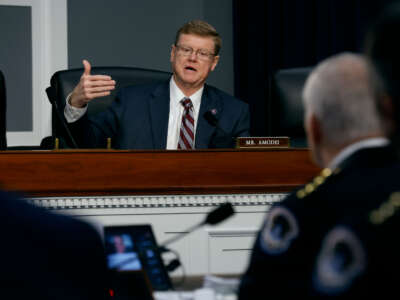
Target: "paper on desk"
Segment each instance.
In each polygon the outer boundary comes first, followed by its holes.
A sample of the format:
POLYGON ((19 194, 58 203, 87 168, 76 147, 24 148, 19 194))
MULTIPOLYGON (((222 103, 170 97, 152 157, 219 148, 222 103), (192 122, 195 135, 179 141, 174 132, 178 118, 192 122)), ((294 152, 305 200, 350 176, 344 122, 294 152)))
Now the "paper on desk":
POLYGON ((158 291, 153 293, 154 299, 157 300, 215 300, 215 295, 213 290, 208 288, 201 288, 193 291, 187 292, 189 291, 158 291))
POLYGON ((236 294, 240 281, 238 278, 227 278, 219 277, 211 275, 206 275, 204 278, 203 287, 205 288, 209 288, 215 291, 216 294, 236 294))

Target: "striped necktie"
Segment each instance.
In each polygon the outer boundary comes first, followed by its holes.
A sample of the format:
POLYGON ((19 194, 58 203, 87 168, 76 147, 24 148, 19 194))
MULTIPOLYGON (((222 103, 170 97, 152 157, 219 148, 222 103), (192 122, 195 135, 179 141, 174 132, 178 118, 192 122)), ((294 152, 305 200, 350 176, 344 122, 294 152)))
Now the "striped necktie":
POLYGON ((185 98, 179 102, 184 106, 184 109, 182 117, 182 121, 180 130, 180 134, 178 144, 178 149, 194 149, 194 127, 193 106, 192 101, 188 98, 185 98))

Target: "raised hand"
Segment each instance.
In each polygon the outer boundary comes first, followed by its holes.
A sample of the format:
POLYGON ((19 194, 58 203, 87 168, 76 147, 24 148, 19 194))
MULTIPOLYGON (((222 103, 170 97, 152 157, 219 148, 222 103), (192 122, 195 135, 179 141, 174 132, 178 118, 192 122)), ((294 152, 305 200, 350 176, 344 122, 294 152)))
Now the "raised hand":
POLYGON ((69 101, 72 106, 80 108, 86 106, 88 102, 96 98, 105 96, 110 95, 111 91, 115 89, 116 82, 108 75, 91 75, 91 65, 87 60, 83 60, 84 71, 77 86, 74 89, 69 100, 69 101))

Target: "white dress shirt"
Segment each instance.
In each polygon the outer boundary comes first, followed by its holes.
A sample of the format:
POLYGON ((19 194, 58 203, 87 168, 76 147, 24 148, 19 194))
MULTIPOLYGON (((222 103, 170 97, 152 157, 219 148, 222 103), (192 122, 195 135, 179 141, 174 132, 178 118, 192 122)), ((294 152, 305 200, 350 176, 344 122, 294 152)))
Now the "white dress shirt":
POLYGON ((64 109, 64 115, 68 123, 70 123, 74 122, 78 120, 86 113, 87 109, 87 105, 82 108, 77 108, 70 105, 69 100, 71 96, 72 93, 71 93, 67 96, 66 101, 66 105, 64 109))
MULTIPOLYGON (((182 116, 184 109, 183 105, 179 102, 186 97, 180 89, 176 84, 172 76, 169 83, 170 91, 170 107, 168 127, 167 144, 166 149, 171 150, 176 150, 178 145, 182 116)), ((80 119, 85 113, 87 109, 87 106, 80 108, 75 108, 69 104, 70 93, 66 100, 66 105, 64 110, 64 114, 66 119, 68 123, 74 122, 80 119)), ((201 100, 204 88, 204 86, 197 91, 189 97, 191 100, 193 105, 194 127, 196 133, 197 123, 200 107, 201 100)), ((196 140, 196 134, 195 137, 196 140)))
MULTIPOLYGON (((170 109, 168 126, 168 130, 167 145, 166 149, 171 150, 177 149, 179 138, 183 112, 184 108, 180 101, 186 97, 176 84, 172 76, 171 78, 170 83, 170 109)), ((189 97, 191 100, 193 105, 194 127, 194 133, 196 132, 198 116, 199 114, 201 99, 204 88, 204 86, 197 91, 189 97)), ((194 142, 195 144, 196 136, 195 134, 194 142)))

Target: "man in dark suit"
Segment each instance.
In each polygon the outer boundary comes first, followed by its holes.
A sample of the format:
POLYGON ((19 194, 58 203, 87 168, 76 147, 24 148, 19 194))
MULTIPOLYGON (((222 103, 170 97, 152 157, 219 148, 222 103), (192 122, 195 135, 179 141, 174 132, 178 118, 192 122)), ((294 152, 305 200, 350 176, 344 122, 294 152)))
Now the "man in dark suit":
POLYGON ((238 299, 254 299, 261 295, 275 299, 286 296, 291 297, 308 296, 310 287, 310 280, 316 256, 319 251, 322 239, 329 228, 345 215, 361 213, 369 210, 375 206, 376 197, 389 196, 392 191, 400 187, 400 182, 397 178, 400 168, 394 165, 397 160, 395 152, 385 137, 386 131, 376 110, 374 94, 370 86, 370 75, 367 61, 362 57, 350 54, 343 54, 328 59, 320 64, 307 79, 303 95, 305 110, 305 126, 308 140, 314 159, 320 166, 325 168, 313 181, 291 194, 285 199, 271 208, 255 242, 248 268, 242 279, 238 299))
POLYGON ((211 148, 225 148, 234 146, 234 138, 240 136, 249 136, 249 113, 247 104, 211 86, 205 84, 207 77, 215 68, 219 60, 219 53, 221 46, 221 38, 214 28, 206 22, 200 21, 191 21, 179 29, 176 36, 175 42, 172 46, 170 57, 173 75, 169 82, 143 86, 131 87, 120 90, 117 98, 108 111, 92 119, 88 118, 85 112, 86 107, 89 102, 96 98, 107 95, 115 88, 115 82, 109 76, 101 75, 90 75, 90 63, 83 60, 85 70, 79 83, 68 98, 65 110, 65 116, 81 147, 104 146, 107 138, 111 137, 113 141, 113 147, 125 149, 188 149, 211 148))
MULTIPOLYGON (((400 187, 395 188, 388 194, 383 188, 388 182, 399 181, 398 174, 388 172, 374 183, 383 191, 369 196, 375 198, 376 205, 365 212, 350 213, 336 223, 325 235, 313 269, 311 294, 312 298, 363 299, 379 298, 384 299, 397 298, 399 294, 398 283, 398 272, 400 268, 400 243, 398 237, 398 231, 400 227, 400 187)), ((372 63, 372 73, 373 77, 372 86, 376 95, 378 108, 384 120, 392 143, 399 154, 400 148, 400 46, 393 42, 400 29, 400 3, 395 3, 385 8, 367 35, 366 52, 372 63)))
POLYGON ((108 278, 102 241, 96 231, 86 223, 64 216, 51 213, 40 208, 35 207, 12 195, 4 192, 0 192, 0 208, 1 240, 0 255, 1 261, 0 276, 1 298, 6 299, 78 299, 93 300, 108 299, 108 278))

